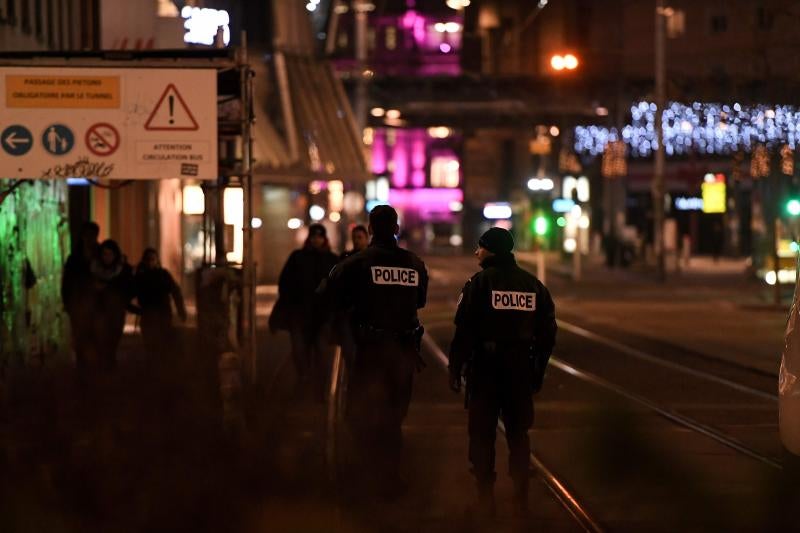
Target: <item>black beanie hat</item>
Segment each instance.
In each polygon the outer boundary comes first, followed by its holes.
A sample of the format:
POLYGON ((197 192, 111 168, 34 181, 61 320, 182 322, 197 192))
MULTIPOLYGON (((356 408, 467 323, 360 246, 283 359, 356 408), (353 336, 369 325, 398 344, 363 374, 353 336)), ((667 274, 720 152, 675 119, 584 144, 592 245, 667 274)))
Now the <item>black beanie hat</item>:
POLYGON ((510 254, 514 247, 514 240, 512 235, 509 231, 499 227, 492 227, 481 236, 478 242, 479 246, 495 254, 510 254))
POLYGON ((325 227, 321 224, 316 223, 310 225, 308 235, 309 237, 318 235, 323 237, 327 237, 327 232, 325 227))

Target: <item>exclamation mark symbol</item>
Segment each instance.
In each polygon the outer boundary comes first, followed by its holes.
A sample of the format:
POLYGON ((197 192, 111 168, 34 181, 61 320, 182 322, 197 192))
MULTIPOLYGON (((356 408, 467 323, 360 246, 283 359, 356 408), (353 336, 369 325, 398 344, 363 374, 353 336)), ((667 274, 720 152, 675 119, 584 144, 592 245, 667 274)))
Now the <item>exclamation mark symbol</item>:
POLYGON ((168 99, 169 105, 169 110, 170 118, 169 122, 170 124, 174 124, 174 97, 173 95, 169 95, 168 99))

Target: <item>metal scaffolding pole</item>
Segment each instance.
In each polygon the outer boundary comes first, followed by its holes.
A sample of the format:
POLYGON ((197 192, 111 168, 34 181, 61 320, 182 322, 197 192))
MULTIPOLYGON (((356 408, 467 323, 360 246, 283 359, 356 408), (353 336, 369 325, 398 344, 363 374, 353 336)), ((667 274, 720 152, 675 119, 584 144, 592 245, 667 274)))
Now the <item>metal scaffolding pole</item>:
POLYGON ((658 279, 662 281, 666 279, 664 248, 664 182, 665 152, 662 121, 665 104, 665 32, 664 24, 665 15, 664 0, 656 0, 655 19, 655 103, 657 107, 655 121, 657 148, 654 157, 654 173, 652 187, 653 225, 654 248, 656 255, 658 279))
POLYGON ((253 105, 252 72, 247 61, 247 33, 242 31, 238 62, 240 77, 242 149, 241 177, 243 189, 243 262, 242 260, 244 322, 243 327, 245 351, 251 382, 255 382, 257 378, 256 304, 256 267, 253 248, 253 229, 252 225, 253 213, 252 143, 253 105))

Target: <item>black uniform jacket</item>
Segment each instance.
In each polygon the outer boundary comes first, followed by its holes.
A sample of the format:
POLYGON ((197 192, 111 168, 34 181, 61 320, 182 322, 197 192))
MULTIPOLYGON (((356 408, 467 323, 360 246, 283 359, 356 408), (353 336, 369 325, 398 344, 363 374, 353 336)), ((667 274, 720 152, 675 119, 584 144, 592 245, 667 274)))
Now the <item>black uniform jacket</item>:
POLYGON ((499 345, 533 344, 538 357, 549 357, 555 344, 556 328, 554 304, 548 290, 537 278, 518 266, 513 255, 509 254, 490 256, 481 263, 483 270, 472 277, 463 288, 455 318, 456 332, 450 350, 450 371, 460 373, 465 362, 469 360, 475 349, 482 343, 493 342, 499 345))
POLYGON ((339 310, 352 309, 354 322, 359 325, 368 326, 375 329, 399 332, 414 329, 419 325, 417 310, 426 304, 428 280, 427 270, 423 261, 413 253, 398 246, 394 238, 379 240, 373 238, 369 248, 348 257, 338 264, 330 274, 326 291, 334 307, 339 310))

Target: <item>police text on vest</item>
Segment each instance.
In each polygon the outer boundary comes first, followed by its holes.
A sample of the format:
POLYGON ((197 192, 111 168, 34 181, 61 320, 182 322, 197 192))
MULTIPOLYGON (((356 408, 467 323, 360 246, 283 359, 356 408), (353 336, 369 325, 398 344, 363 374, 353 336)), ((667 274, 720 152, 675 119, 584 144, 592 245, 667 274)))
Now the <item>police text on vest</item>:
POLYGON ((535 311, 536 303, 536 293, 508 291, 492 291, 491 296, 493 309, 501 310, 535 311))
POLYGON ((373 283, 379 285, 392 285, 411 286, 415 287, 419 285, 418 273, 414 269, 398 267, 373 266, 371 269, 373 283))

